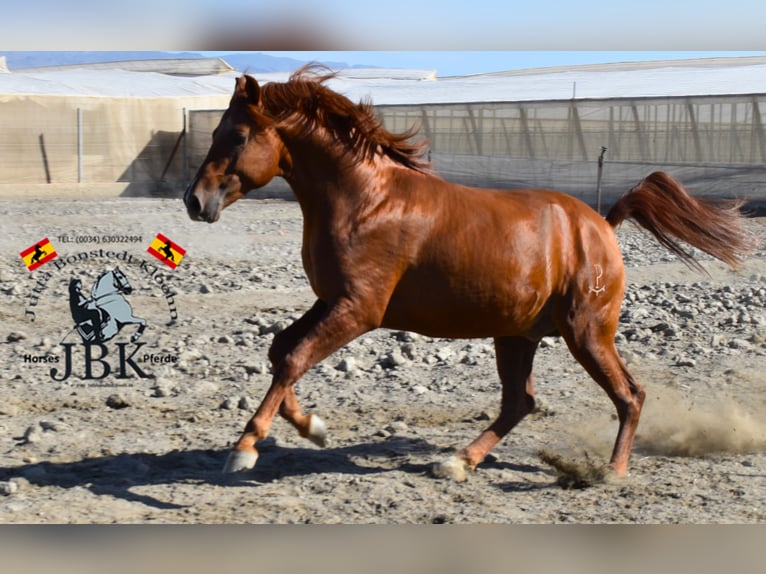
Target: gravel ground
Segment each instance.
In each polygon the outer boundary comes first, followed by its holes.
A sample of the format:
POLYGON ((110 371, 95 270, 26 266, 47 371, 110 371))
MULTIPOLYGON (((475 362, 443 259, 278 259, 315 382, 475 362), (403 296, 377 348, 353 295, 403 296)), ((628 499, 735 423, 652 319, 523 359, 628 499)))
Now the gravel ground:
MULTIPOLYGON (((231 477, 219 473, 229 449, 271 381, 266 355, 272 336, 314 302, 300 263, 301 217, 295 202, 245 200, 227 210, 214 226, 189 221, 179 199, 111 199, 103 200, 1 201, 5 217, 0 264, 0 358, 4 366, 0 388, 0 523, 758 523, 766 521, 766 256, 763 246, 737 274, 703 256, 709 277, 690 270, 630 223, 618 230, 629 277, 617 346, 648 394, 627 478, 580 488, 567 487, 549 457, 597 467, 607 461, 617 427, 611 402, 555 338, 544 340, 535 364, 539 405, 462 484, 430 477, 430 466, 474 438, 496 413, 500 394, 491 341, 433 339, 409 333, 379 330, 353 342, 311 370, 295 387, 304 406, 320 414, 328 425, 329 443, 323 450, 300 438, 284 421, 276 420, 255 470, 231 477), (105 345, 109 355, 87 358, 73 326, 67 295, 70 278, 80 278, 86 294, 98 275, 119 264, 134 288, 127 300, 148 325, 133 356, 131 324, 105 345), (166 269, 145 250, 158 231, 188 251, 177 270, 166 269), (58 258, 30 274, 23 266, 18 252, 46 236, 58 250, 58 258), (66 350, 72 353, 72 374, 65 378, 66 350)), ((766 221, 752 218, 746 224, 763 237, 766 221)))

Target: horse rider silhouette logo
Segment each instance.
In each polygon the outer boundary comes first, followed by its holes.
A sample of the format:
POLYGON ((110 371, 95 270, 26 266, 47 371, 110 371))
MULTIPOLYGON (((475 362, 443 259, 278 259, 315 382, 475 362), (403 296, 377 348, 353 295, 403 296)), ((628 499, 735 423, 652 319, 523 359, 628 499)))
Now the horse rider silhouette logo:
POLYGON ((41 258, 48 254, 46 251, 42 249, 42 245, 37 243, 34 247, 34 253, 31 259, 31 263, 34 264, 39 262, 41 258))
POLYGON ((170 261, 175 262, 175 258, 173 252, 171 248, 171 241, 166 241, 162 247, 160 248, 160 252, 165 255, 165 259, 170 261))
POLYGON ((125 296, 131 294, 132 288, 126 275, 116 266, 113 270, 102 272, 94 283, 89 298, 82 291, 82 281, 74 276, 69 282, 69 298, 70 310, 76 326, 72 329, 79 333, 84 343, 102 343, 111 339, 126 325, 138 323, 138 328, 131 337, 131 342, 136 342, 145 330, 147 324, 144 319, 134 316, 132 308, 125 296))

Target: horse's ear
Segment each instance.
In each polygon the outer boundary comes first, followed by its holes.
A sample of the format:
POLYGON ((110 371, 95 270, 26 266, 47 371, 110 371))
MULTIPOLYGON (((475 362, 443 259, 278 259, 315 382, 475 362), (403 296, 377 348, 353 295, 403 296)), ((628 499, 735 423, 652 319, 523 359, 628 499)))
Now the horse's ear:
POLYGON ((260 100, 260 87, 255 78, 245 74, 244 76, 237 78, 235 88, 234 97, 244 97, 251 105, 257 105, 260 100))

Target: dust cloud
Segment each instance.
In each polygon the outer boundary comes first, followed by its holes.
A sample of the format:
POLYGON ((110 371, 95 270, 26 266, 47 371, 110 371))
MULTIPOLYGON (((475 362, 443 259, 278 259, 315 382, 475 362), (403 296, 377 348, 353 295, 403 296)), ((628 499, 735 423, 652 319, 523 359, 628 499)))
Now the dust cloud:
POLYGON ((672 388, 652 389, 645 403, 635 440, 634 451, 651 455, 700 457, 711 454, 733 453, 738 454, 757 452, 766 449, 766 403, 760 402, 746 406, 722 395, 713 403, 709 397, 704 403, 695 402, 693 392, 688 396, 672 388))

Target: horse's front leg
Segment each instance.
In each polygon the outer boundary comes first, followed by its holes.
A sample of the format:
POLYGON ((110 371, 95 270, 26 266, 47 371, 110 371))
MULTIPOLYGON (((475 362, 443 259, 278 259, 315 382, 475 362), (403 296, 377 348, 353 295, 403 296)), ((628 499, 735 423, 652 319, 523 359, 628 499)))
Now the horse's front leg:
POLYGON ((231 451, 223 472, 236 472, 252 468, 257 461, 258 452, 255 446, 258 440, 266 438, 275 415, 278 411, 295 425, 301 434, 310 438, 315 435, 319 444, 324 440, 323 424, 313 415, 302 415, 293 391, 293 385, 310 368, 352 340, 375 326, 362 306, 348 299, 344 299, 335 304, 326 306, 319 302, 298 322, 298 326, 280 339, 275 339, 275 345, 283 348, 272 349, 270 356, 275 362, 272 383, 266 395, 254 415, 247 424, 243 433, 231 451), (302 333, 300 338, 295 336, 302 333))
MULTIPOLYGON (((272 366, 272 371, 276 372, 278 367, 285 357, 311 329, 315 327, 327 311, 328 307, 323 301, 317 300, 309 311, 288 327, 276 334, 269 351, 268 356, 272 366)), ((292 385, 286 389, 286 395, 279 409, 280 415, 292 424, 303 438, 307 438, 319 446, 324 447, 326 440, 326 427, 323 421, 315 414, 306 414, 302 413, 292 385)))

